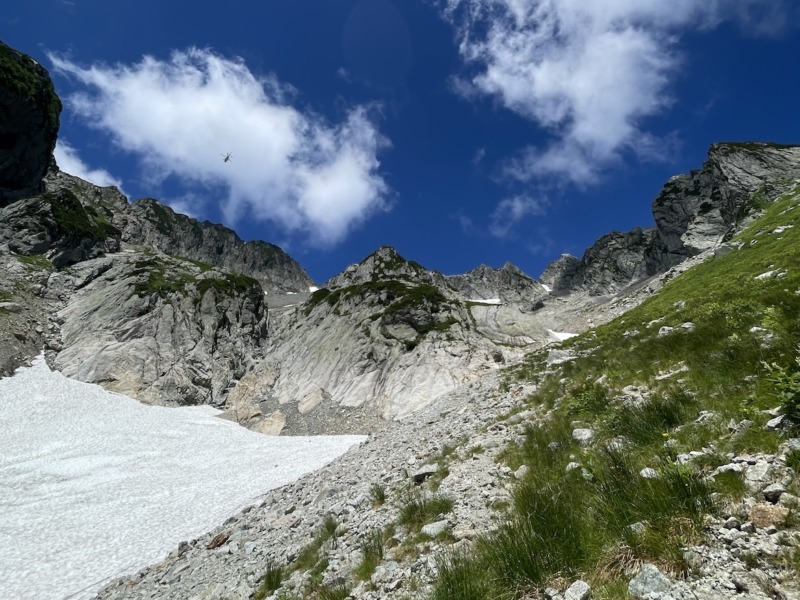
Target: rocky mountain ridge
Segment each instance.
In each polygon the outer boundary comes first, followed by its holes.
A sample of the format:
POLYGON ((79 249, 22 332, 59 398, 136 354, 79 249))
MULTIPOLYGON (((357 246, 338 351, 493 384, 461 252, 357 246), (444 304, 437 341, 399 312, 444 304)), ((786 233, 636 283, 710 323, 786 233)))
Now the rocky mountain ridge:
POLYGON ((719 245, 735 233, 749 213, 758 206, 759 199, 777 196, 800 177, 800 147, 756 142, 744 143, 713 143, 701 169, 672 177, 654 200, 652 206, 655 226, 647 229, 638 228, 626 233, 614 232, 603 236, 588 248, 581 259, 566 255, 551 263, 540 279, 558 295, 583 290, 597 296, 613 294, 644 279, 665 271, 689 257, 719 245))
MULTIPOLYGON (((712 147, 703 169, 671 179, 653 203, 656 227, 602 236, 580 260, 566 255, 550 265, 538 282, 509 263, 499 270, 482 266, 464 275, 445 276, 401 257, 391 248, 381 248, 308 295, 312 282, 293 259, 274 246, 261 242, 244 243, 232 230, 180 215, 150 198, 131 203, 114 188, 100 188, 52 168, 42 181, 27 181, 21 189, 43 191, 14 201, 0 209, 0 245, 7 247, 12 262, 32 256, 22 274, 38 267, 27 287, 20 279, 5 284, 6 294, 19 307, 36 306, 50 315, 48 322, 17 332, 4 361, 6 373, 46 343, 53 365, 76 377, 125 392, 150 403, 210 403, 226 408, 229 417, 265 432, 369 431, 384 424, 382 420, 402 418, 484 372, 493 370, 531 350, 610 319, 606 305, 615 293, 639 286, 696 253, 720 243, 744 217, 755 192, 772 193, 800 174, 800 148, 761 144, 719 144, 712 147), (160 359, 146 358, 156 350, 160 359)), ((23 99, 17 107, 49 119, 55 105, 54 94, 40 100, 23 99)), ((51 85, 42 69, 31 63, 29 75, 42 90, 51 85)), ((47 154, 53 139, 35 147, 47 154)))

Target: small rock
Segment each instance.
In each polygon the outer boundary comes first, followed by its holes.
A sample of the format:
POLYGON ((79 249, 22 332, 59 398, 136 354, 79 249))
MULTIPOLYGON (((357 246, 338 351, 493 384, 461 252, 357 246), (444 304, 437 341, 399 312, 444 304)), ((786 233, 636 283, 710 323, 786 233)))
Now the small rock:
POLYGON ((639 521, 632 524, 626 528, 636 535, 641 535, 646 531, 647 527, 647 521, 639 521))
POLYGON ((529 471, 529 467, 526 465, 521 465, 514 473, 514 477, 518 480, 522 480, 527 474, 529 471))
POLYGON ((773 504, 777 503, 782 495, 785 491, 785 488, 781 484, 775 483, 768 486, 762 490, 762 492, 764 499, 773 504))
POLYGON ((592 441, 594 437, 594 433, 592 429, 584 428, 577 428, 573 430, 572 435, 573 439, 577 441, 581 446, 585 446, 589 445, 592 441))
POLYGON ((642 599, 648 594, 658 592, 668 592, 672 586, 671 582, 654 564, 646 563, 642 565, 641 572, 629 582, 628 592, 633 598, 642 599))
POLYGON ((0 310, 4 310, 13 313, 18 313, 22 312, 22 308, 19 304, 12 302, 0 302, 0 310))
POLYGON ((454 528, 452 532, 453 537, 458 541, 463 540, 472 540, 477 536, 477 532, 470 526, 466 525, 459 525, 454 528))
POLYGON ((789 510, 785 507, 761 503, 754 506, 750 512, 749 517, 756 528, 765 529, 773 526, 784 525, 789 515, 789 510))
POLYGON ((446 531, 449 527, 449 522, 446 520, 441 520, 426 525, 421 528, 421 533, 429 536, 433 538, 446 531))
POLYGON ((648 467, 641 470, 639 474, 641 478, 648 479, 655 479, 659 477, 658 472, 654 469, 648 467))
POLYGON ((724 522, 724 527, 728 529, 734 529, 739 530, 741 527, 739 520, 734 517, 730 517, 724 522))
POLYGON ((425 464, 414 471, 410 475, 411 479, 417 484, 420 484, 433 475, 438 472, 439 468, 437 464, 425 464))
POLYGON ((557 589, 551 587, 544 589, 544 595, 547 600, 561 600, 563 597, 557 589))
POLYGON ((778 430, 782 428, 785 419, 785 415, 780 415, 776 417, 769 420, 765 425, 765 429, 772 430, 778 430))
POLYGON ((565 592, 564 596, 565 600, 587 600, 591 595, 591 588, 587 583, 581 580, 578 580, 573 583, 565 592))
POLYGON ((230 537, 230 533, 226 532, 222 532, 214 537, 206 546, 207 549, 215 549, 220 547, 228 541, 230 537))

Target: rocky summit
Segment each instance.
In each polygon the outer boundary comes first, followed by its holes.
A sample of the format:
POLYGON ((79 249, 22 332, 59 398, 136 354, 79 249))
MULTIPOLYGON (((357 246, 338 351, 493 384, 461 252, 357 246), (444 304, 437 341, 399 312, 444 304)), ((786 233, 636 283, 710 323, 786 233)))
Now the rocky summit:
POLYGON ((671 178, 653 202, 653 227, 602 236, 579 258, 563 254, 536 280, 509 263, 497 270, 483 265, 464 275, 443 275, 382 247, 327 282, 315 286, 297 262, 272 243, 243 241, 229 228, 189 218, 150 198, 130 202, 117 189, 98 187, 59 170, 52 158, 60 105, 45 71, 30 58, 0 45, 0 375, 6 376, 44 350, 48 363, 64 375, 158 405, 210 404, 223 410, 222 416, 264 434, 369 433, 368 441, 322 470, 279 489, 201 538, 184 541, 163 561, 105 587, 99 599, 399 598, 619 598, 709 600, 725 598, 794 600, 800 597, 800 483, 798 316, 800 299, 800 147, 755 143, 716 143, 701 169, 671 178))

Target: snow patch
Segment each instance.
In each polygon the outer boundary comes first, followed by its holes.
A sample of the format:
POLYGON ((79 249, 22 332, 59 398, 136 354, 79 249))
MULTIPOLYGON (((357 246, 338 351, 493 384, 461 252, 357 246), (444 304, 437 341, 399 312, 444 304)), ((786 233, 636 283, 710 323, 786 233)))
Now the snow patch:
POLYGON ((467 301, 478 304, 495 305, 501 305, 503 301, 499 298, 493 298, 489 299, 471 299, 467 301))
POLYGON ((579 334, 572 333, 558 332, 548 329, 547 328, 547 333, 556 340, 562 341, 578 336, 579 334))
POLYGON ((552 292, 552 288, 549 286, 545 284, 541 284, 543 288, 547 293, 551 293, 552 292))
POLYGON ((315 286, 309 286, 308 291, 311 293, 315 292, 319 290, 319 287, 315 286))
POLYGON ((13 377, 0 380, 0 429, 3 449, 0 455, 0 576, 3 597, 19 600, 74 599, 90 598, 108 581, 158 561, 182 540, 189 540, 207 532, 247 506, 258 503, 262 494, 319 468, 366 438, 361 436, 268 437, 215 417, 220 411, 207 406, 176 408, 147 406, 125 396, 108 392, 97 386, 74 381, 50 370, 41 356, 29 368, 19 369, 13 377))

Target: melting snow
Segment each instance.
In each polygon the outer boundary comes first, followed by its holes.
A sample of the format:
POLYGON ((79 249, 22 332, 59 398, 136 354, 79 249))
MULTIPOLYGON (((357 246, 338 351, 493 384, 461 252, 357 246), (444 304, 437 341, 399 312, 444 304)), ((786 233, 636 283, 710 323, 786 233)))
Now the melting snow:
POLYGON ((549 329, 547 329, 548 334, 557 340, 561 341, 572 338, 577 336, 579 334, 561 332, 557 332, 549 329))
POLYGON ((111 578, 133 572, 164 557, 180 540, 189 540, 217 526, 244 507, 259 502, 259 495, 319 468, 365 438, 360 436, 267 437, 215 417, 219 412, 210 407, 169 408, 148 406, 96 386, 74 381, 51 371, 40 356, 30 368, 19 369, 13 377, 0 380, 0 576, 3 597, 21 600, 73 599, 88 598, 111 578))

